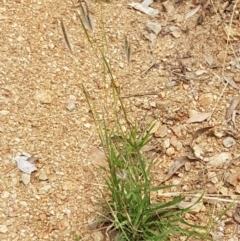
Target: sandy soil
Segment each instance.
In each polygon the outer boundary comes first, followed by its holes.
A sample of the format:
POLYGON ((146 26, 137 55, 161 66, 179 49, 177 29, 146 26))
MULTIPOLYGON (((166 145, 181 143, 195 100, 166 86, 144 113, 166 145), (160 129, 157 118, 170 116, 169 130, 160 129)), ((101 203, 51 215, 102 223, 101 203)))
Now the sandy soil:
MULTIPOLYGON (((217 216, 233 199, 239 199, 240 188, 238 176, 240 172, 238 132, 239 122, 236 115, 236 125, 225 120, 225 114, 233 96, 237 96, 239 92, 240 70, 239 19, 240 3, 233 9, 235 1, 217 1, 213 4, 207 1, 155 1, 151 6, 160 11, 160 17, 152 18, 129 7, 127 0, 106 2, 91 2, 90 10, 94 24, 94 30, 91 34, 96 51, 94 52, 88 42, 71 1, 20 0, 10 1, 3 0, 0 7, 1 31, 0 44, 1 48, 0 79, 0 166, 1 170, 0 189, 0 240, 76 240, 77 235, 83 240, 103 240, 100 234, 89 230, 87 224, 96 218, 101 208, 99 204, 104 192, 104 183, 100 181, 98 165, 105 164, 95 124, 82 90, 82 84, 87 89, 100 114, 103 106, 107 108, 114 123, 114 118, 111 114, 112 99, 107 93, 111 88, 109 79, 104 80, 104 73, 99 50, 105 50, 130 119, 137 122, 141 128, 155 119, 158 128, 153 131, 152 145, 156 146, 149 155, 156 159, 153 175, 155 184, 160 184, 174 161, 188 152, 188 146, 195 131, 206 126, 214 126, 213 130, 204 134, 196 140, 194 154, 199 156, 199 161, 188 162, 164 183, 178 185, 171 189, 171 193, 180 192, 190 193, 194 190, 203 191, 217 199, 213 205, 209 200, 205 200, 200 209, 186 217, 197 223, 203 223, 211 217, 217 216), (25 152, 40 159, 36 162, 37 170, 31 174, 31 181, 18 169, 13 158, 25 152), (195 115, 195 111, 201 113, 213 113, 209 121, 200 121, 196 123, 185 123, 188 118, 195 115), (223 159, 228 163, 209 164, 207 159, 221 153, 227 153, 230 160, 223 159), (150 22, 161 24, 161 31, 157 36, 151 35, 146 26, 150 22), (130 61, 128 64, 124 42, 127 37, 131 47, 130 61), (195 9, 200 3, 201 7, 198 12, 186 19, 186 14, 195 9), (72 50, 67 46, 61 22, 64 25, 72 50), (219 99, 224 88, 223 75, 230 82, 219 99), (227 30, 232 16, 231 33, 227 30), (228 33, 230 41, 227 49, 228 33)), ((238 240, 236 232, 237 225, 232 218, 234 207, 231 208, 212 232, 214 240, 238 240)), ((159 192, 155 198, 164 199, 159 192)), ((186 201, 192 200, 189 196, 186 201)))

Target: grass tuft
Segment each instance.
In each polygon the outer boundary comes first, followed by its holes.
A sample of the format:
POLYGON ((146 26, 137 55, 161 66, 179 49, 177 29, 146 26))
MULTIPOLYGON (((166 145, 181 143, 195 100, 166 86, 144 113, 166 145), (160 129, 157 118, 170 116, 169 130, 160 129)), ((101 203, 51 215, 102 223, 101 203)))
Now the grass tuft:
POLYGON ((136 124, 134 126, 128 129, 126 133, 115 133, 107 131, 106 126, 103 128, 105 135, 105 141, 104 146, 107 153, 109 168, 102 168, 106 173, 107 192, 109 193, 104 210, 104 215, 109 218, 105 220, 105 225, 117 230, 119 235, 118 240, 166 240, 170 237, 179 235, 187 237, 193 237, 208 240, 204 231, 208 229, 205 226, 191 225, 184 220, 183 215, 189 211, 189 209, 178 209, 177 206, 184 198, 180 195, 167 202, 154 202, 151 198, 151 194, 156 191, 169 188, 169 186, 153 186, 151 179, 151 171, 153 163, 147 159, 140 151, 150 139, 149 131, 145 134, 138 134, 136 124), (112 139, 113 133, 117 137, 113 143, 112 139))
POLYGON ((104 178, 107 185, 103 209, 101 224, 98 226, 105 227, 107 235, 111 236, 111 233, 115 233, 115 240, 141 241, 150 240, 168 240, 172 237, 177 237, 181 236, 188 240, 192 237, 203 240, 209 240, 209 227, 191 224, 184 219, 184 214, 188 213, 191 207, 184 209, 179 209, 178 205, 184 198, 180 195, 173 197, 170 201, 160 202, 152 199, 152 194, 157 191, 170 188, 169 186, 154 186, 151 177, 151 171, 153 167, 153 161, 147 159, 141 150, 151 140, 151 130, 154 125, 150 125, 143 131, 139 131, 137 124, 132 124, 128 118, 123 101, 120 96, 120 91, 115 84, 109 61, 107 61, 103 49, 96 53, 97 49, 93 44, 92 38, 80 17, 79 17, 82 28, 96 56, 100 54, 104 71, 111 81, 111 92, 113 105, 115 116, 115 123, 112 127, 110 121, 108 121, 108 113, 102 107, 102 113, 103 118, 99 118, 97 109, 94 103, 92 102, 89 94, 83 84, 82 88, 92 113, 99 132, 99 136, 107 157, 108 167, 101 167, 104 173, 104 178))

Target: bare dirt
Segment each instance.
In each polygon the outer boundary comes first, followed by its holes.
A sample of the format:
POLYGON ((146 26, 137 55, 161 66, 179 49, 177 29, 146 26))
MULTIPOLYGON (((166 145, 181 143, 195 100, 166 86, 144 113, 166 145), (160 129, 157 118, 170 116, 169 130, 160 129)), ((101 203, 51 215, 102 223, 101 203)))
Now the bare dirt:
MULTIPOLYGON (((196 140, 191 154, 198 157, 198 161, 188 161, 164 183, 177 185, 168 191, 172 194, 179 192, 189 194, 193 191, 210 196, 215 200, 204 199, 201 207, 185 217, 194 223, 201 224, 218 215, 233 200, 239 200, 240 189, 239 178, 240 173, 238 131, 240 124, 236 115, 236 124, 226 121, 225 114, 233 96, 239 95, 240 69, 239 18, 240 4, 236 1, 167 1, 155 1, 151 6, 160 11, 160 16, 154 18, 139 12, 128 6, 129 1, 91 2, 90 11, 94 20, 93 43, 98 51, 94 52, 88 42, 71 1, 18 0, 12 1, 2 0, 0 7, 1 31, 0 44, 1 48, 0 79, 0 167, 1 171, 0 190, 0 240, 76 240, 77 236, 84 240, 103 240, 100 234, 96 234, 88 229, 88 223, 96 218, 101 209, 100 201, 104 192, 104 183, 100 181, 97 165, 105 164, 95 124, 82 89, 82 83, 88 91, 100 114, 103 106, 111 109, 111 96, 106 96, 106 90, 111 89, 109 78, 104 81, 104 73, 99 50, 105 51, 131 121, 136 121, 141 129, 155 119, 157 126, 153 132, 152 149, 147 155, 155 158, 154 183, 161 184, 171 165, 180 157, 189 155, 189 145, 195 131, 203 127, 213 126, 211 131, 204 133, 196 140), (40 158, 36 165, 38 170, 32 173, 30 182, 24 179, 23 174, 17 167, 13 158, 24 151, 40 158), (154 43, 149 40, 150 32, 145 28, 148 22, 161 24, 161 30, 154 43), (196 115, 194 111, 201 113, 212 113, 211 119, 192 123, 185 123, 191 115, 196 115), (129 64, 126 55, 125 39, 129 40, 132 49, 129 64), (72 49, 72 53, 68 48, 61 25, 63 21, 72 49), (200 3, 201 7, 198 12, 186 19, 186 14, 195 9, 200 3), (223 75, 230 82, 219 99, 224 88, 223 75), (228 158, 218 156, 211 162, 211 157, 224 152, 228 158), (215 163, 221 159, 221 163, 215 163)), ((233 220, 234 205, 212 231, 213 240, 238 240, 237 228, 238 224, 233 220)), ((164 200, 162 193, 157 193, 155 199, 164 200)), ((186 201, 191 202, 193 197, 187 196, 186 201)))

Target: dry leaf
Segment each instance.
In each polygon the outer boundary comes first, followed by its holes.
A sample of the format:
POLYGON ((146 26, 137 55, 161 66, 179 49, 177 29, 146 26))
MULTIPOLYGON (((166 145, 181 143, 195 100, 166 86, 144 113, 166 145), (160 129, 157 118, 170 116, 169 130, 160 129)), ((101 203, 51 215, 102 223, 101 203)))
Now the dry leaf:
POLYGON ((69 222, 66 218, 62 220, 58 223, 58 229, 62 231, 66 229, 69 225, 69 222))
POLYGON ((160 12, 159 14, 159 11, 153 8, 144 6, 140 3, 129 3, 128 5, 135 9, 144 13, 152 17, 155 17, 159 16, 160 12))
POLYGON ((98 218, 100 219, 94 220, 88 223, 88 227, 90 230, 94 230, 98 228, 98 227, 104 220, 102 218, 98 218))
POLYGON ((197 122, 201 122, 207 119, 211 116, 211 113, 199 113, 189 118, 186 122, 187 124, 197 122))
POLYGON ((231 77, 227 76, 223 76, 224 82, 229 84, 231 86, 236 89, 240 89, 239 88, 235 82, 231 77))
POLYGON ((155 35, 157 34, 152 33, 148 34, 150 33, 146 33, 145 35, 144 33, 144 37, 150 41, 150 49, 153 50, 156 43, 157 36, 155 35))
POLYGON ((206 61, 209 66, 211 66, 213 63, 213 59, 212 55, 203 55, 204 60, 206 61))
POLYGON ((173 3, 173 1, 164 1, 162 4, 164 8, 164 11, 168 13, 168 17, 170 15, 176 15, 176 12, 175 7, 173 3))
POLYGON ((225 117, 227 121, 229 119, 230 119, 234 111, 238 105, 240 101, 240 96, 234 96, 231 101, 230 106, 227 108, 225 117))
POLYGON ((157 145, 153 146, 154 145, 146 145, 140 150, 143 152, 147 152, 155 150, 158 151, 157 148, 159 147, 157 145))
POLYGON ((230 184, 235 187, 239 184, 240 176, 240 172, 236 172, 238 173, 229 173, 228 172, 227 177, 225 181, 229 183, 230 184))
POLYGON ((180 138, 182 135, 181 128, 183 127, 180 125, 176 125, 171 127, 170 127, 173 132, 176 136, 180 138))
POLYGON ((144 0, 142 3, 143 6, 145 7, 149 7, 153 2, 153 0, 144 0))
POLYGON ((204 162, 206 162, 208 168, 209 167, 216 167, 225 166, 225 167, 229 165, 230 165, 231 161, 232 161, 232 157, 231 153, 227 152, 221 152, 223 153, 219 153, 209 158, 204 158, 204 162))
POLYGON ((162 28, 161 29, 161 24, 153 22, 148 22, 146 26, 148 31, 155 33, 157 36, 159 34, 162 28))
POLYGON ((235 129, 236 127, 236 121, 235 123, 236 114, 240 114, 240 111, 238 110, 234 110, 232 116, 232 121, 234 125, 235 129))
POLYGON ((190 147, 191 147, 195 158, 196 158, 200 160, 204 159, 203 158, 204 153, 205 153, 202 147, 200 146, 202 145, 193 145, 195 146, 191 145, 190 147))
POLYGON ((35 165, 28 161, 29 157, 30 159, 31 157, 32 156, 27 153, 22 154, 24 155, 19 155, 14 157, 14 159, 17 163, 19 170, 20 170, 25 173, 30 174, 34 171, 37 170, 37 169, 35 165))
POLYGON ((235 214, 234 212, 233 217, 234 221, 236 221, 239 225, 240 223, 240 205, 237 205, 236 209, 235 210, 235 214))
POLYGON ((177 172, 187 161, 195 161, 199 159, 190 159, 189 157, 185 156, 178 158, 172 165, 169 170, 167 174, 162 182, 164 182, 170 178, 171 178, 171 176, 177 172))
POLYGON ((201 135, 209 130, 213 128, 213 126, 209 126, 211 127, 207 127, 201 128, 194 132, 193 137, 192 135, 192 139, 190 145, 192 148, 194 144, 196 139, 201 135))
POLYGON ((38 157, 32 156, 28 158, 27 161, 33 164, 34 164, 40 159, 38 157))
POLYGON ((181 35, 181 29, 179 27, 175 26, 170 26, 169 29, 170 30, 172 35, 176 38, 179 38, 181 35))
POLYGON ((224 30, 225 34, 234 40, 238 39, 235 37, 239 37, 240 35, 238 29, 231 27, 233 26, 225 25, 224 30))
POLYGON ((94 26, 93 25, 92 15, 90 11, 89 10, 89 3, 88 3, 85 1, 80 4, 80 15, 78 11, 77 10, 78 15, 81 19, 83 23, 89 30, 93 31, 94 26))
POLYGON ((150 48, 152 50, 153 50, 156 44, 156 42, 157 36, 155 34, 151 33, 149 34, 150 48))
POLYGON ((200 10, 201 6, 202 5, 198 5, 197 7, 189 12, 185 15, 185 20, 186 20, 191 17, 193 16, 200 10))
POLYGON ((195 74, 198 76, 202 75, 208 72, 206 71, 208 70, 199 70, 195 71, 195 74))
POLYGON ((93 147, 93 149, 92 147, 88 154, 88 158, 91 162, 93 165, 98 166, 105 166, 106 168, 107 164, 106 157, 104 152, 102 151, 97 147, 93 147))

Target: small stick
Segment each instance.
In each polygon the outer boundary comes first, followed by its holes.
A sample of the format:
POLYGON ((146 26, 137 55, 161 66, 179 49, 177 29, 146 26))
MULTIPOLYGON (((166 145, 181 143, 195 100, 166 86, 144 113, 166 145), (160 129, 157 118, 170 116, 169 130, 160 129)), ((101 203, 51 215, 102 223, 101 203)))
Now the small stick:
POLYGON ((5 175, 14 169, 18 167, 16 166, 15 166, 11 168, 4 173, 4 175, 5 175))
POLYGON ((153 63, 147 70, 143 71, 143 73, 139 76, 141 77, 147 73, 153 68, 159 65, 157 63, 153 63))
POLYGON ((209 77, 202 78, 194 77, 187 77, 186 75, 180 74, 176 72, 169 70, 172 74, 185 78, 187 80, 192 80, 190 79, 195 80, 200 80, 200 81, 208 79, 209 77))
MULTIPOLYGON (((202 196, 203 200, 210 201, 210 200, 213 201, 225 202, 232 203, 232 202, 236 203, 240 203, 240 201, 236 199, 237 200, 231 199, 219 198, 217 195, 213 196, 204 195, 202 196)), ((157 196, 161 197, 159 196, 164 197, 170 197, 177 196, 182 194, 183 196, 196 197, 201 197, 201 195, 199 194, 189 194, 189 193, 187 194, 179 192, 176 192, 172 193, 164 193, 157 196)), ((234 196, 239 198, 239 195, 234 195, 234 196)), ((229 195, 230 197, 232 196, 230 195, 229 195)), ((222 194, 221 196, 223 196, 222 194)))
POLYGON ((142 93, 125 96, 121 96, 121 98, 125 98, 136 97, 150 95, 158 95, 158 92, 154 91, 155 92, 145 93, 140 94, 142 93))

